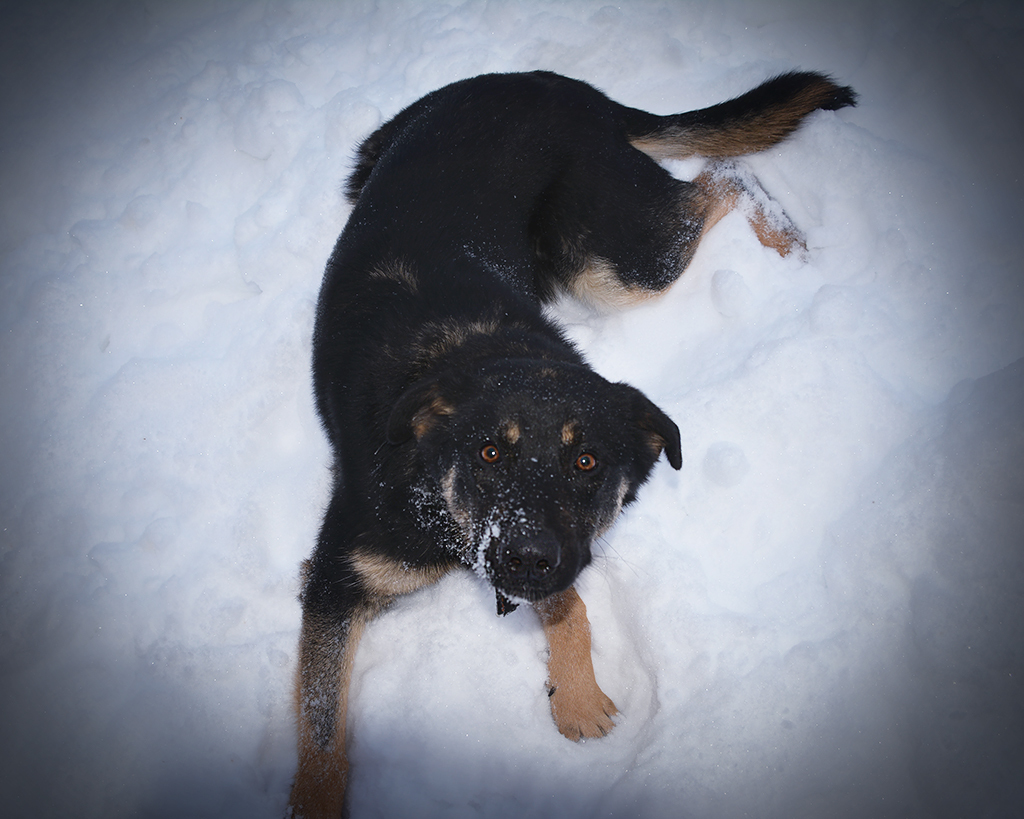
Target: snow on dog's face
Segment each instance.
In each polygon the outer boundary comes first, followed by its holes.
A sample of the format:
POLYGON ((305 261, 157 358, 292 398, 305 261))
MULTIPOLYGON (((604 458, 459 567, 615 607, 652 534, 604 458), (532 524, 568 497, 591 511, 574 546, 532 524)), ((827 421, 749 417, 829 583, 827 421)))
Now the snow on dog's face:
POLYGON ((584 366, 528 360, 504 360, 473 374, 447 374, 415 384, 394 407, 389 424, 389 440, 411 447, 418 491, 439 500, 455 536, 453 545, 462 560, 488 579, 500 593, 515 601, 535 601, 568 588, 591 559, 591 542, 613 523, 624 505, 632 501, 663 450, 674 469, 682 466, 677 426, 638 390, 625 384, 612 384, 584 366))

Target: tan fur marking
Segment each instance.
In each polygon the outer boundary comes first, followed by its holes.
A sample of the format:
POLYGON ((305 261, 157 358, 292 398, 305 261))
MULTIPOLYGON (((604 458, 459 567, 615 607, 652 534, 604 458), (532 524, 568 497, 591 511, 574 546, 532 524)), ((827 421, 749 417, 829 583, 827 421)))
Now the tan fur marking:
POLYGON ((573 586, 565 591, 533 604, 539 615, 549 644, 548 677, 549 697, 553 717, 561 734, 574 741, 603 736, 615 726, 612 719, 618 712, 612 700, 605 695, 596 682, 591 654, 590 624, 587 618, 585 605, 573 586))
POLYGON ((622 510, 624 500, 629 488, 629 482, 626 478, 621 478, 617 492, 615 505, 598 519, 596 523, 595 537, 599 537, 605 534, 615 522, 622 510))
POLYGON ((357 551, 350 558, 351 564, 369 590, 378 595, 389 597, 410 593, 423 586, 436 582, 447 573, 448 567, 413 568, 384 556, 367 551, 363 552, 357 551))
POLYGON ((751 154, 771 147, 789 135, 767 130, 761 134, 750 131, 726 131, 676 128, 669 126, 663 132, 629 139, 631 145, 656 160, 683 159, 694 156, 721 159, 751 154))
POLYGON ((465 344, 474 336, 495 334, 503 327, 502 323, 496 320, 478 320, 465 323, 450 321, 433 322, 425 324, 413 354, 423 363, 433 362, 465 344))
POLYGON ((501 327, 501 323, 496 320, 488 320, 486 321, 475 321, 466 326, 467 334, 492 334, 498 331, 501 327))
POLYGON ((641 137, 635 137, 628 139, 631 145, 656 160, 681 159, 694 155, 697 151, 697 145, 690 138, 689 132, 678 129, 666 129, 664 131, 641 137))
POLYGON ((344 635, 336 634, 334 628, 309 616, 304 616, 300 642, 300 661, 295 690, 299 740, 298 755, 299 764, 289 801, 291 816, 309 819, 338 819, 342 814, 349 766, 345 747, 347 704, 353 657, 367 620, 365 616, 353 620, 344 635), (303 698, 321 696, 324 689, 337 691, 337 703, 334 713, 333 732, 326 744, 320 741, 312 717, 314 710, 303 698), (338 647, 323 647, 332 641, 341 643, 339 656, 338 647))
POLYGON ((804 117, 829 101, 835 94, 836 88, 829 82, 816 82, 801 90, 784 103, 772 106, 760 112, 757 116, 739 121, 732 127, 716 128, 694 125, 684 128, 670 125, 654 133, 629 138, 631 145, 657 160, 676 159, 697 156, 720 159, 756 153, 778 144, 798 128, 804 117))
POLYGON ((570 286, 572 295, 578 299, 600 310, 620 310, 644 301, 656 295, 657 291, 650 291, 638 286, 628 285, 620 278, 614 265, 600 257, 591 257, 582 271, 573 278, 570 286))
POLYGON ((452 322, 446 322, 439 324, 428 325, 428 329, 440 332, 440 339, 435 342, 434 347, 449 350, 462 345, 473 335, 491 335, 498 331, 500 324, 495 320, 488 321, 474 321, 464 324, 452 322))
POLYGON ((433 426, 439 417, 452 415, 455 411, 454 407, 439 396, 435 396, 427 406, 421 408, 415 412, 411 420, 411 427, 417 440, 421 439, 433 426))
POLYGON ((503 430, 503 435, 510 444, 517 444, 522 435, 522 431, 518 421, 514 419, 511 419, 505 423, 503 430))
POLYGON ((762 245, 772 248, 785 258, 794 250, 807 250, 802 235, 785 213, 769 214, 758 200, 767 195, 752 176, 752 183, 742 178, 726 164, 714 163, 695 178, 694 182, 707 199, 702 236, 732 210, 741 206, 750 225, 762 245), (751 189, 751 184, 757 185, 756 189, 751 189))
POLYGON ((449 512, 466 535, 468 537, 472 529, 472 518, 468 510, 461 504, 461 500, 455 490, 455 481, 457 470, 453 466, 441 481, 441 491, 449 512))
POLYGON ((418 293, 418 282, 414 274, 404 263, 397 261, 389 261, 373 269, 369 275, 373 279, 394 281, 405 287, 413 294, 418 293))
POLYGON ((571 420, 565 423, 562 428, 560 438, 562 445, 565 446, 572 444, 576 437, 577 431, 577 423, 571 420))

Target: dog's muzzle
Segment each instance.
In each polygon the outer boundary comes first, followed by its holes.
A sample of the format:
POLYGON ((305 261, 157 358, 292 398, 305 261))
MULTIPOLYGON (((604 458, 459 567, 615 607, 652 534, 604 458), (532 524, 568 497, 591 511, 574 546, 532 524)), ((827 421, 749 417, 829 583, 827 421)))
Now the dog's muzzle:
MULTIPOLYGON (((517 535, 499 545, 492 566, 492 581, 498 590, 509 596, 535 601, 561 590, 566 586, 565 569, 563 562, 563 550, 558 538, 552 532, 542 531, 537 533, 517 535)), ((570 584, 573 578, 567 578, 570 584)))

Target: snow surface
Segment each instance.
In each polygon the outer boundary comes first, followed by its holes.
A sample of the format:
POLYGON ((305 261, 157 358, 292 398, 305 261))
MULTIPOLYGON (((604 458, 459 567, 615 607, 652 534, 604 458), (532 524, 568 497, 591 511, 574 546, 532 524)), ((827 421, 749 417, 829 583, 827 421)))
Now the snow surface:
POLYGON ((544 690, 544 638, 530 609, 497 619, 492 592, 467 571, 404 599, 369 629, 356 662, 350 715, 353 817, 1007 817, 1024 815, 1024 288, 1022 282, 1024 7, 1014 2, 631 2, 617 7, 585 2, 48 2, 4 6, 1 30, 0 437, 0 810, 13 817, 280 817, 296 762, 290 693, 299 618, 297 568, 312 547, 328 488, 327 447, 313 411, 308 365, 313 309, 323 264, 348 212, 340 193, 356 143, 381 121, 436 86, 481 72, 547 68, 590 81, 624 103, 664 113, 715 103, 791 67, 825 69, 862 93, 860 108, 816 115, 790 142, 747 163, 808 236, 808 258, 779 259, 734 214, 715 227, 684 278, 661 300, 622 314, 596 315, 569 303, 557 308, 599 372, 640 386, 681 424, 685 462, 680 474, 661 464, 638 502, 609 534, 579 586, 592 616, 597 677, 623 713, 608 738, 572 745, 555 732, 544 690))

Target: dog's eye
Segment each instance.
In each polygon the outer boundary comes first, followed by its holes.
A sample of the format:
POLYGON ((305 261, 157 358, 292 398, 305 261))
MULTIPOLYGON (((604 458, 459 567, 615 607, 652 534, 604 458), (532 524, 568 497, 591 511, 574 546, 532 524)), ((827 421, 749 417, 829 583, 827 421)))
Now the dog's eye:
POLYGON ((592 455, 588 453, 583 453, 577 457, 575 464, 576 468, 582 471, 589 471, 595 468, 597 464, 596 458, 592 455))
POLYGON ((480 457, 485 463, 492 464, 498 461, 500 457, 500 453, 497 447, 492 444, 485 444, 480 451, 480 457))

